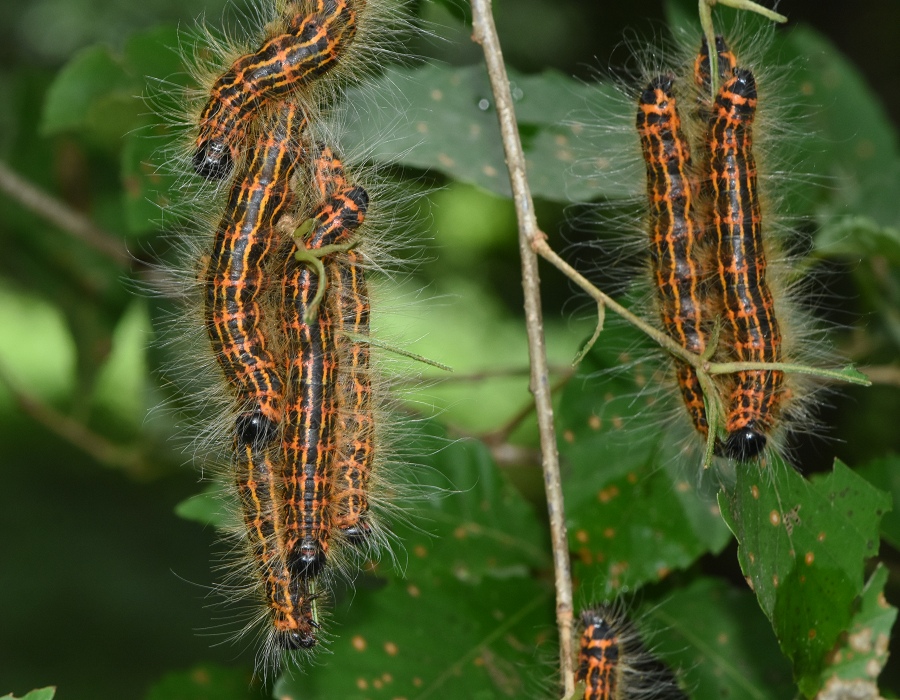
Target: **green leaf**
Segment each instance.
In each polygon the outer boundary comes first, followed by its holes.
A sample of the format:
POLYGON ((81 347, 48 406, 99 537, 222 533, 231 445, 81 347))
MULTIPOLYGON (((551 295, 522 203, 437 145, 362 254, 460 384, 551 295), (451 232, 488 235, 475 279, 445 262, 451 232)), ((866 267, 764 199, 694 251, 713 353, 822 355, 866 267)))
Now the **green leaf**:
POLYGON ((900 455, 891 455, 870 462, 858 469, 857 473, 878 488, 891 494, 894 506, 891 511, 885 515, 881 522, 881 531, 882 537, 896 548, 900 549, 900 495, 900 455))
MULTIPOLYGON (((124 204, 129 230, 135 233, 144 233, 158 230, 163 227, 163 220, 171 203, 170 194, 175 191, 176 176, 172 173, 164 161, 168 153, 173 153, 173 136, 161 126, 153 126, 127 135, 121 158, 121 166, 124 204)), ((168 215, 173 221, 164 222, 169 227, 183 223, 174 215, 168 215)))
POLYGON ((146 695, 145 700, 245 700, 251 694, 247 692, 253 678, 246 669, 233 669, 209 665, 195 667, 188 672, 169 673, 153 686, 146 695))
POLYGON ((900 221, 896 205, 900 192, 900 155, 896 132, 877 95, 868 85, 858 69, 849 62, 831 42, 813 29, 801 25, 782 35, 769 52, 769 58, 780 64, 792 63, 798 67, 778 89, 788 96, 803 96, 795 111, 805 133, 815 134, 816 141, 801 166, 818 177, 828 177, 828 187, 820 190, 828 199, 828 207, 822 212, 824 219, 851 214, 869 217, 882 226, 897 226, 900 221))
MULTIPOLYGON (((416 68, 391 68, 371 86, 352 91, 348 102, 356 107, 348 113, 350 140, 358 150, 370 153, 375 158, 418 168, 438 170, 457 180, 474 184, 507 197, 510 189, 493 96, 485 70, 481 65, 458 68, 436 65, 426 65, 416 68)), ((585 160, 574 156, 575 131, 562 123, 567 115, 585 107, 586 96, 597 94, 597 90, 551 71, 535 76, 524 77, 510 70, 517 110, 521 107, 520 120, 531 187, 534 195, 557 201, 584 200, 597 197, 600 189, 595 171, 596 159, 585 160)), ((615 179, 611 177, 601 182, 615 184, 615 179)))
POLYGON ((7 695, 0 697, 0 700, 53 700, 56 691, 56 687, 51 686, 45 688, 33 690, 29 692, 21 698, 15 698, 11 693, 7 695))
POLYGON ((853 697, 878 697, 877 678, 887 661, 891 629, 897 617, 897 609, 888 604, 884 596, 884 590, 889 574, 888 569, 879 564, 867 583, 850 627, 830 655, 822 676, 823 694, 827 697, 844 697, 850 695, 850 688, 854 690, 853 697), (860 693, 863 688, 868 689, 866 694, 860 693))
POLYGON ((404 545, 418 569, 441 572, 451 571, 460 579, 477 581, 484 577, 505 578, 526 576, 531 569, 550 567, 550 561, 546 550, 542 545, 548 542, 546 532, 539 524, 532 507, 527 504, 498 469, 485 446, 475 440, 457 441, 442 446, 440 432, 419 435, 413 443, 413 454, 430 455, 424 469, 416 468, 412 496, 418 489, 424 496, 422 502, 410 508, 409 519, 415 527, 410 528, 398 523, 395 528, 401 535, 404 545))
POLYGON ((79 52, 60 72, 50 87, 44 105, 41 128, 46 136, 81 127, 87 120, 92 107, 98 100, 119 90, 133 91, 133 83, 117 58, 113 57, 106 46, 94 46, 79 52))
POLYGON ((815 252, 821 256, 832 257, 870 258, 874 256, 883 256, 894 266, 900 266, 900 228, 879 226, 871 217, 853 216, 838 219, 823 226, 815 237, 815 252))
POLYGON ((878 552, 878 528, 881 517, 891 508, 889 496, 873 487, 837 460, 833 474, 815 477, 809 482, 777 457, 761 468, 745 464, 737 469, 737 482, 732 494, 720 493, 719 502, 739 542, 739 560, 744 574, 749 578, 762 608, 771 621, 783 651, 793 661, 795 678, 804 694, 811 697, 818 691, 826 658, 843 630, 849 626, 854 600, 863 591, 863 568, 865 560, 878 552))
POLYGON ((780 652, 771 628, 750 591, 737 589, 720 580, 700 579, 685 588, 677 591, 656 606, 646 606, 646 616, 638 619, 643 629, 657 628, 650 634, 645 634, 653 651, 674 668, 680 668, 683 687, 690 689, 692 700, 718 700, 723 697, 732 700, 781 700, 792 696, 794 688, 791 677, 790 665, 780 652))
POLYGON ((367 700, 374 697, 399 698, 475 698, 482 700, 527 696, 535 674, 545 670, 535 667, 534 651, 552 635, 553 599, 550 587, 528 578, 487 579, 475 584, 450 572, 420 571, 414 559, 410 564, 406 580, 394 580, 378 591, 358 590, 348 614, 338 611, 342 624, 339 637, 331 646, 334 656, 328 665, 307 669, 306 674, 283 675, 274 688, 274 696, 286 700, 367 700))
MULTIPOLYGON (((598 581, 593 587, 606 593, 658 580, 674 570, 686 568, 706 552, 719 552, 731 538, 721 518, 709 482, 698 487, 695 474, 685 464, 684 439, 668 421, 675 386, 665 396, 647 386, 648 377, 656 377, 655 361, 634 366, 628 374, 602 370, 623 361, 619 347, 629 347, 640 354, 639 343, 644 343, 636 332, 607 329, 564 392, 559 413, 562 457, 566 474, 564 486, 571 549, 577 554, 572 568, 581 580, 598 581)), ((694 464, 700 465, 699 450, 694 464)), ((691 436, 699 448, 699 438, 691 436)))
POLYGON ((229 493, 223 484, 216 482, 207 484, 202 492, 189 497, 176 505, 175 513, 182 518, 205 524, 210 524, 220 528, 229 528, 233 523, 233 510, 237 505, 236 495, 229 493), (234 505, 228 503, 229 496, 233 496, 234 505))

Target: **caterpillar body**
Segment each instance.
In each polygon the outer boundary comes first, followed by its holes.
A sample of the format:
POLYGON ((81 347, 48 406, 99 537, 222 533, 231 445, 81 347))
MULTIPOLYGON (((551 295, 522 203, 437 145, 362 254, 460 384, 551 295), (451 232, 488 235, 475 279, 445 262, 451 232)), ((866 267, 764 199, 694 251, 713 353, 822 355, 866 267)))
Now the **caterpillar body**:
MULTIPOLYGON (((289 355, 287 403, 283 440, 285 461, 286 513, 292 536, 288 543, 293 569, 304 576, 314 576, 320 571, 326 560, 331 522, 331 468, 337 452, 337 425, 338 405, 337 368, 338 362, 332 304, 326 303, 308 320, 308 311, 320 284, 325 284, 309 266, 295 259, 296 243, 289 253, 282 278, 283 331, 289 355)), ((317 207, 312 219, 314 227, 304 245, 310 251, 345 242, 363 222, 369 198, 363 188, 344 186, 342 167, 338 175, 320 171, 316 178, 321 181, 340 177, 340 182, 333 182, 323 189, 327 195, 317 207)), ((334 165, 328 157, 318 159, 330 169, 334 165)))
POLYGON ((227 176, 236 162, 249 125, 258 115, 260 110, 273 101, 287 96, 321 77, 335 65, 345 47, 352 42, 356 32, 356 13, 347 0, 307 0, 291 10, 285 33, 268 38, 256 52, 239 57, 214 83, 210 91, 210 97, 199 117, 199 133, 192 162, 197 173, 211 179, 220 179, 227 176))
MULTIPOLYGON (((338 442, 332 481, 334 525, 349 540, 358 540, 369 534, 370 526, 366 519, 368 511, 368 485, 375 453, 375 430, 369 348, 367 343, 370 311, 365 273, 359 254, 351 250, 341 259, 335 259, 329 269, 328 281, 336 326, 336 341, 340 360, 338 442)), ((364 215, 368 203, 361 198, 366 191, 348 186, 342 163, 328 146, 323 146, 316 157, 315 184, 321 197, 326 200, 342 196, 348 198, 345 207, 349 210, 340 216, 349 234, 363 222, 361 216, 353 214, 353 204, 364 215)))
MULTIPOLYGON (((700 238, 703 232, 697 220, 698 183, 694 173, 690 148, 682 130, 671 76, 662 76, 653 80, 640 96, 637 122, 646 168, 649 206, 650 256, 658 303, 666 332, 684 348, 700 355, 706 350, 708 339, 706 309, 703 288, 705 271, 704 248, 700 238)), ((709 431, 703 395, 696 372, 690 365, 680 362, 677 367, 677 377, 683 400, 696 430, 705 436, 709 431)))
POLYGON ((634 624, 625 615, 619 604, 613 604, 583 611, 581 618, 581 633, 579 639, 575 678, 576 682, 584 683, 583 700, 625 700, 654 699, 687 700, 687 695, 680 689, 674 672, 646 649, 634 624))
POLYGON ((282 386, 281 371, 263 330, 264 320, 259 297, 266 282, 267 264, 278 246, 275 221, 287 208, 291 198, 289 180, 298 160, 297 137, 305 126, 305 118, 297 107, 285 103, 276 112, 271 126, 261 130, 257 142, 248 154, 246 168, 234 179, 222 219, 217 228, 205 280, 205 309, 207 328, 216 359, 238 398, 252 406, 244 421, 246 430, 271 433, 281 418, 282 386))
MULTIPOLYGON (((748 69, 735 68, 733 77, 721 87, 716 97, 708 131, 709 187, 716 244, 715 258, 719 297, 718 304, 724 324, 722 345, 740 362, 781 362, 781 333, 774 311, 774 301, 766 279, 766 260, 762 237, 762 217, 759 200, 756 166, 752 151, 752 125, 756 109, 757 93, 754 76, 748 69)), ((757 456, 765 447, 767 434, 777 420, 782 393, 783 372, 770 370, 740 371, 728 384, 726 425, 727 437, 720 449, 727 456, 743 461, 757 456)))
POLYGON ((235 480, 246 530, 247 545, 255 562, 272 625, 273 643, 278 649, 309 649, 315 646, 318 624, 314 618, 314 597, 310 595, 305 581, 291 569, 285 556, 287 528, 279 505, 282 501, 279 450, 279 445, 262 446, 259 441, 246 442, 238 435, 235 446, 235 480))

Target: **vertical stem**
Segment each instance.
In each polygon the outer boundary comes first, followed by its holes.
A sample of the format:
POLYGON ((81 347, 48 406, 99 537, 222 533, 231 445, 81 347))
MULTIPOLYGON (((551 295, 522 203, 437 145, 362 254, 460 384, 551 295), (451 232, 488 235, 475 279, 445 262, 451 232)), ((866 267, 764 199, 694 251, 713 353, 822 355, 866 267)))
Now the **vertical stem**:
POLYGON ((555 575, 557 624, 560 638, 560 669, 562 690, 566 698, 574 693, 574 662, 572 650, 573 607, 571 578, 565 517, 551 399, 551 391, 543 333, 537 256, 531 246, 545 237, 538 227, 527 179, 525 160, 518 131, 509 84, 498 36, 493 20, 490 0, 472 0, 474 41, 482 45, 496 106, 518 222, 524 296, 531 370, 531 391, 534 396, 540 435, 543 470, 551 533, 555 575))

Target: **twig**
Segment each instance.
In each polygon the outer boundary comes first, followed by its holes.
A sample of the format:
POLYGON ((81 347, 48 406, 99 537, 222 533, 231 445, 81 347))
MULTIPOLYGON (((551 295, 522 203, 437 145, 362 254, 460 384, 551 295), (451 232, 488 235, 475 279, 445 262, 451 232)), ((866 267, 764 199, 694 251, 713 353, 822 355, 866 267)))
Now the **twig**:
POLYGON ((118 446, 104 437, 92 431, 83 424, 60 412, 19 388, 14 380, 9 375, 4 367, 0 364, 0 385, 5 386, 24 413, 60 437, 78 448, 103 465, 123 470, 133 476, 138 476, 146 472, 140 454, 136 450, 118 446))
POLYGON ((546 355, 543 333, 537 257, 532 249, 533 242, 544 237, 538 226, 528 183, 524 156, 519 136, 508 79, 492 14, 490 0, 472 0, 473 22, 473 40, 482 46, 495 101, 517 217, 531 373, 531 390, 534 396, 540 435, 543 469, 550 525, 555 573, 557 623, 560 640, 560 663, 561 683, 565 696, 571 695, 574 689, 574 663, 572 649, 573 610, 571 577, 564 509, 546 355))
POLYGON ((23 178, 11 169, 4 163, 0 161, 0 189, 23 206, 63 230, 74 238, 91 247, 113 261, 118 266, 127 269, 131 267, 133 259, 124 245, 111 234, 98 227, 86 217, 23 178))

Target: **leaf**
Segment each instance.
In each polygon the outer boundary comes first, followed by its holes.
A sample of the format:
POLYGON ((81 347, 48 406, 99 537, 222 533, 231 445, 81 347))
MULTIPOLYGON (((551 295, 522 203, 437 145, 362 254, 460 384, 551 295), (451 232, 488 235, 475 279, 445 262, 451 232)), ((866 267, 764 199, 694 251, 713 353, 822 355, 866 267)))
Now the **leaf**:
POLYGON ((849 696, 853 687, 852 697, 878 697, 877 678, 887 661, 891 630, 897 617, 897 609, 888 604, 884 596, 884 590, 889 574, 889 570, 880 563, 867 583, 850 627, 830 655, 822 676, 823 688, 819 696, 823 699, 849 696), (864 688, 868 690, 865 695, 860 691, 864 688))
POLYGON ((545 530, 539 525, 532 508, 511 485, 493 461, 486 447, 480 442, 469 440, 440 444, 446 439, 432 426, 413 439, 411 454, 429 455, 424 469, 414 468, 417 473, 408 480, 417 483, 410 494, 415 498, 417 489, 424 497, 421 503, 410 506, 408 519, 413 528, 397 523, 395 528, 401 535, 405 546, 417 568, 439 572, 451 571, 457 578, 477 582, 484 576, 504 578, 525 576, 533 568, 549 568, 550 560, 543 544, 548 541, 545 530))
POLYGON ((689 689, 692 700, 718 700, 726 697, 730 700, 781 700, 792 696, 794 688, 789 664, 780 652, 771 628, 750 591, 737 589, 718 579, 698 579, 688 586, 675 592, 658 605, 646 607, 646 615, 638 619, 644 631, 655 628, 652 634, 645 634, 651 649, 673 668, 679 668, 683 687, 689 689))
MULTIPOLYGON (((507 197, 510 189, 493 96, 486 73, 481 65, 458 68, 435 65, 426 65, 416 68, 391 68, 370 86, 351 91, 349 103, 355 106, 348 113, 350 140, 358 150, 371 153, 373 158, 418 168, 438 170, 457 180, 474 184, 507 197)), ((562 123, 567 114, 584 107, 586 96, 595 94, 597 90, 551 71, 528 78, 510 70, 516 109, 521 106, 520 127, 527 138, 522 139, 533 195, 557 201, 584 200, 598 197, 599 189, 594 172, 596 161, 576 158, 573 149, 576 138, 573 128, 562 123)))
POLYGON ((153 126, 127 135, 121 157, 122 193, 129 230, 135 233, 144 233, 164 228, 163 219, 167 217, 174 220, 164 222, 169 227, 179 224, 177 216, 170 213, 169 207, 171 203, 170 194, 175 191, 176 177, 165 163, 168 154, 173 152, 173 136, 160 126, 153 126))
POLYGON ((823 226, 815 237, 815 253, 827 257, 846 257, 864 259, 882 255, 894 266, 900 266, 900 229, 892 227, 882 227, 869 217, 853 216, 838 219, 823 226))
POLYGON ((34 690, 29 692, 21 698, 15 698, 11 693, 7 695, 0 697, 0 700, 51 700, 55 697, 56 687, 52 686, 34 690))
POLYGON ((177 515, 187 520, 191 520, 204 524, 211 524, 220 528, 228 527, 233 522, 232 509, 223 498, 228 498, 221 483, 208 483, 202 492, 189 497, 177 504, 174 510, 177 515))
POLYGON ((395 698, 472 698, 485 699, 527 696, 526 690, 534 684, 535 650, 554 636, 552 624, 553 597, 550 587, 527 578, 487 579, 475 584, 446 572, 421 571, 411 564, 406 581, 394 580, 378 591, 358 591, 348 614, 343 610, 337 612, 343 623, 340 637, 331 645, 336 663, 309 669, 305 675, 282 676, 275 687, 274 696, 286 700, 345 700, 362 700, 380 696, 395 698))
POLYGON ((46 135, 51 135, 80 127, 84 124, 95 101, 118 90, 128 90, 133 84, 120 63, 105 46, 94 46, 81 51, 61 70, 50 87, 45 101, 41 125, 42 132, 46 135))
POLYGON ((210 665, 197 666, 189 671, 168 674, 151 687, 144 700, 246 700, 249 695, 248 690, 253 676, 245 669, 233 669, 210 665))
POLYGON ((773 44, 769 57, 781 64, 791 64, 799 67, 780 88, 786 94, 804 96, 798 108, 803 131, 816 135, 816 143, 806 156, 801 166, 820 177, 829 177, 827 189, 820 190, 828 197, 828 209, 823 212, 826 222, 831 216, 859 215, 871 218, 880 226, 897 226, 900 221, 896 205, 900 192, 900 153, 896 133, 876 93, 870 88, 857 68, 851 64, 829 40, 811 28, 800 25, 773 44))
MULTIPOLYGON (((622 363, 623 354, 615 349, 624 345, 639 354, 637 332, 606 329, 566 390, 559 410, 560 432, 560 452, 566 473, 563 486, 567 512, 571 548, 576 554, 573 571, 584 581, 599 580, 595 586, 605 594, 659 580, 672 571, 686 568, 704 553, 721 551, 731 537, 721 518, 709 484, 698 486, 685 463, 682 438, 672 426, 665 427, 675 385, 659 390, 657 360, 634 364, 628 373, 614 374, 600 369, 622 363)), ((699 465, 699 451, 693 463, 699 465)), ((699 438, 691 436, 699 447, 699 438)))
POLYGON ((879 489, 891 494, 894 506, 891 511, 885 515, 881 522, 881 536, 896 548, 900 549, 900 495, 900 456, 891 455, 886 457, 872 461, 857 469, 857 473, 879 489))
POLYGON ((890 498, 837 461, 832 474, 816 477, 808 481, 778 458, 774 458, 763 469, 744 465, 737 468, 737 482, 733 493, 720 493, 719 502, 739 543, 739 561, 755 592, 762 608, 771 621, 783 651, 793 661, 795 678, 804 695, 811 696, 818 691, 826 658, 841 633, 849 626, 854 599, 863 591, 863 567, 865 560, 878 552, 878 528, 882 515, 890 509, 890 498))

